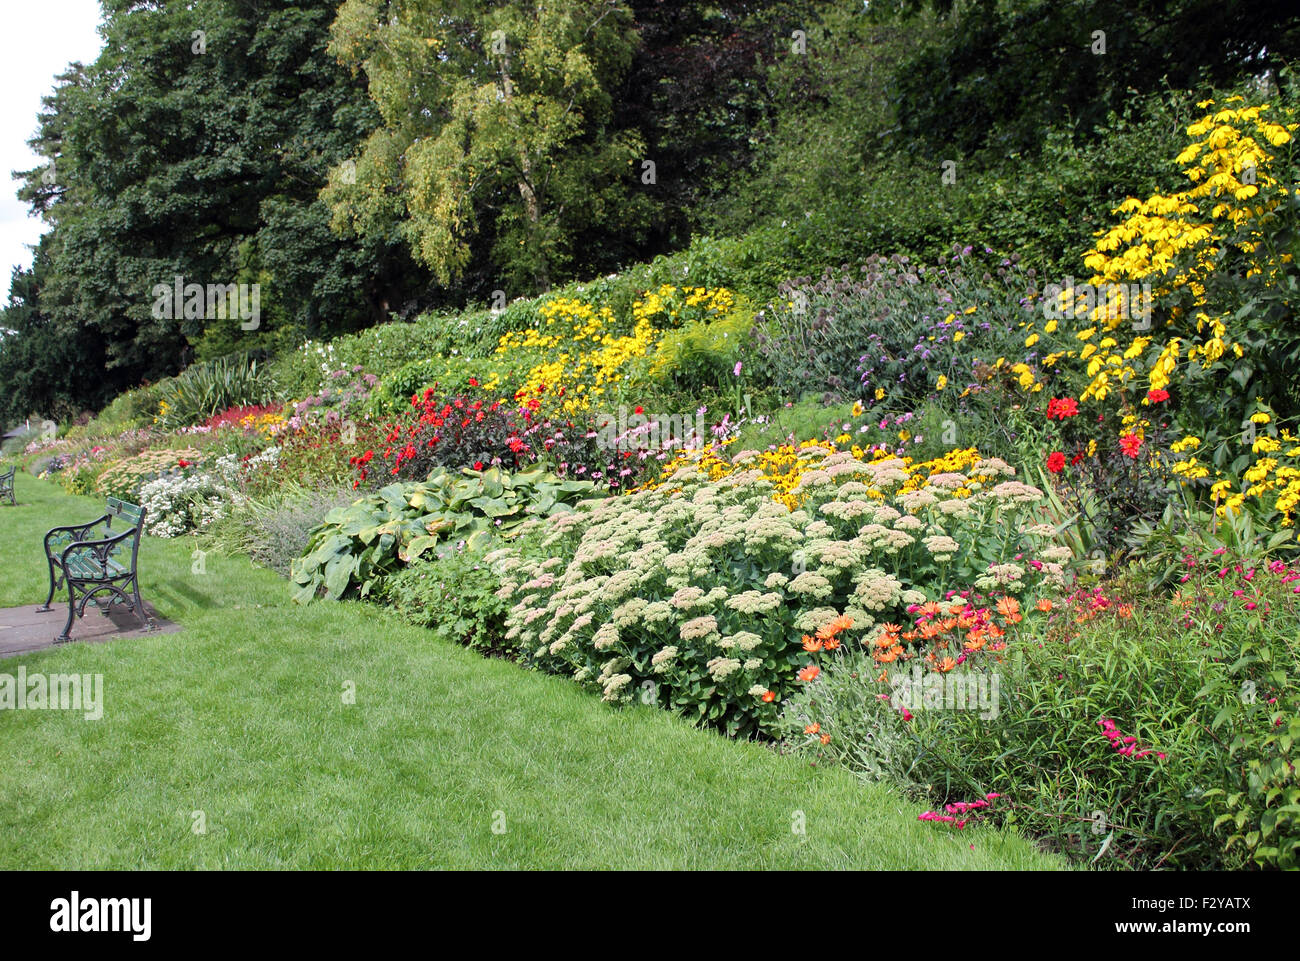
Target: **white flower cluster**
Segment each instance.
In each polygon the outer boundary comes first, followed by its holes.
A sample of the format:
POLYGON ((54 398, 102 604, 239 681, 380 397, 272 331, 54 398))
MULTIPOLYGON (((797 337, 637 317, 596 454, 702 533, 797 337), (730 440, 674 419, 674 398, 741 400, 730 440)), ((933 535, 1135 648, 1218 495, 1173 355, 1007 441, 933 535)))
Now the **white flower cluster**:
POLYGON ((141 490, 141 505, 146 511, 146 527, 151 535, 166 538, 176 537, 208 526, 226 515, 231 505, 238 502, 240 495, 206 473, 187 476, 166 475, 146 483, 141 490))
POLYGON ((265 469, 272 469, 278 464, 281 450, 278 446, 273 445, 250 457, 245 461, 241 461, 235 453, 229 453, 218 457, 213 463, 213 469, 220 482, 227 487, 238 487, 243 478, 265 469))

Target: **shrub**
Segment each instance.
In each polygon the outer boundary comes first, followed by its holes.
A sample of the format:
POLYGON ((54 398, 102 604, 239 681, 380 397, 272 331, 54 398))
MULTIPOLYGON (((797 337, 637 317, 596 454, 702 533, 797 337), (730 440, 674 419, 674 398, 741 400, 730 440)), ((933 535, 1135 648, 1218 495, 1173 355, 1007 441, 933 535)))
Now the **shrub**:
POLYGON ((138 503, 143 486, 152 480, 184 470, 188 466, 199 461, 202 455, 196 448, 184 448, 179 450, 156 449, 144 451, 134 456, 117 461, 103 470, 96 482, 96 489, 100 494, 138 503))
POLYGON ((272 381, 255 359, 239 357, 223 357, 206 363, 193 365, 176 378, 162 394, 159 404, 158 422, 166 429, 197 424, 231 407, 263 404, 272 399, 275 391, 272 381))
POLYGON ((275 384, 280 394, 291 397, 304 397, 318 392, 328 384, 331 372, 361 366, 365 372, 380 375, 408 363, 446 350, 445 337, 437 325, 418 321, 413 323, 389 322, 326 342, 308 340, 293 351, 278 356, 272 364, 275 384))
POLYGON ((526 661, 601 690, 607 700, 628 700, 639 689, 644 697, 735 734, 774 730, 781 700, 799 686, 803 669, 817 673, 805 636, 843 618, 858 631, 954 585, 1009 592, 1037 584, 1064 585, 1069 551, 1053 544, 1055 530, 1032 523, 1042 492, 1017 482, 996 480, 1013 472, 1004 463, 975 460, 966 476, 950 471, 911 479, 900 460, 884 458, 868 463, 823 450, 796 479, 776 487, 750 453, 741 453, 731 473, 686 464, 658 488, 602 501, 550 521, 539 546, 546 558, 506 556, 503 596, 513 599, 507 635, 526 661))
POLYGON ((86 427, 87 435, 93 437, 109 437, 130 429, 148 426, 158 414, 162 396, 171 384, 171 378, 163 381, 124 392, 112 400, 86 427))
POLYGON ((488 654, 502 653, 508 649, 504 639, 507 605, 497 594, 499 583, 497 573, 484 559, 482 551, 467 547, 448 551, 436 558, 422 557, 388 579, 385 586, 385 599, 404 618, 412 623, 432 629, 439 638, 452 643, 467 645, 488 654))
POLYGON ((1024 391, 1035 390, 1043 361, 1025 345, 1024 326, 1033 316, 1034 272, 1021 269, 1014 259, 987 266, 971 247, 955 247, 951 262, 942 257, 937 267, 916 266, 905 256, 869 258, 856 275, 827 272, 819 281, 801 277, 781 286, 778 303, 758 315, 753 337, 766 372, 776 386, 795 398, 810 390, 860 398, 869 405, 889 397, 892 404, 915 405, 950 386, 956 392, 979 385, 980 369, 1002 363, 1014 370, 1024 391))

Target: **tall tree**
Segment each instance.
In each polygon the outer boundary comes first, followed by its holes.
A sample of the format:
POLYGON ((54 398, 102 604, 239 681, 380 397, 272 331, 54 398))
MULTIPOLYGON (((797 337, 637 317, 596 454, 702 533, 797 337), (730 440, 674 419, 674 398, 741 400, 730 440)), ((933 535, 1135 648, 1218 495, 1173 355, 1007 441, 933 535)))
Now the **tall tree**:
POLYGON ((556 0, 543 4, 520 0, 485 3, 466 0, 347 0, 338 11, 332 48, 346 62, 365 73, 382 121, 354 163, 336 166, 325 194, 333 210, 336 229, 362 237, 399 232, 444 285, 458 283, 479 291, 498 286, 514 293, 546 289, 557 276, 598 260, 599 247, 578 249, 577 237, 642 233, 656 205, 643 180, 644 141, 635 129, 614 127, 612 92, 630 65, 637 41, 629 8, 617 0, 556 0))
POLYGON ((318 197, 328 169, 350 153, 378 120, 361 84, 326 51, 335 4, 332 0, 199 0, 142 4, 133 0, 103 0, 105 48, 94 63, 68 71, 46 102, 32 146, 49 161, 24 174, 21 195, 50 223, 49 268, 42 278, 41 305, 53 323, 65 332, 89 328, 103 346, 104 381, 118 389, 174 372, 191 359, 351 329, 381 320, 428 283, 396 236, 340 241, 328 228, 328 210, 318 197), (178 277, 197 284, 261 283, 262 315, 258 330, 244 330, 240 319, 155 317, 153 289, 178 277))

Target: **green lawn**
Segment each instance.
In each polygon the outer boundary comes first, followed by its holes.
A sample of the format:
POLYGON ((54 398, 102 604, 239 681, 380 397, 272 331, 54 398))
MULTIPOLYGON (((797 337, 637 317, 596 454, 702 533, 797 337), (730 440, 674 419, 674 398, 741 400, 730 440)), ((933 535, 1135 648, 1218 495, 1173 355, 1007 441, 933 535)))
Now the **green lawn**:
MULTIPOLYGON (((0 671, 103 673, 104 718, 87 722, 79 712, 0 710, 0 868, 582 868, 745 868, 1054 869, 1063 866, 1015 834, 976 828, 957 833, 915 820, 921 809, 839 770, 815 769, 756 744, 731 742, 650 707, 614 710, 564 679, 529 672, 435 640, 373 605, 321 603, 304 608, 292 605, 285 581, 240 559, 207 556, 205 574, 191 574, 191 542, 147 539, 141 549, 142 591, 162 615, 185 625, 182 633, 63 648, 0 661, 0 671), (195 811, 205 812, 206 835, 191 830, 195 811), (356 685, 355 705, 342 703, 347 682, 356 685), (794 833, 800 811, 807 831, 794 833)), ((99 504, 19 474, 17 508, 0 507, 0 607, 39 603, 47 589, 39 535, 54 524, 97 516, 99 504)))

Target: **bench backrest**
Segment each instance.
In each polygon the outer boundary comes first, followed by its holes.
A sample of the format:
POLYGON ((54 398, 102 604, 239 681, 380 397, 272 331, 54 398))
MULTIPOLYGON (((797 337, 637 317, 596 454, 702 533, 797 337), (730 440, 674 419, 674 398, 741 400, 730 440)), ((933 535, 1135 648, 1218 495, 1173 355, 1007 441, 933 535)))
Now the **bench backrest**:
POLYGON ((140 506, 108 496, 106 500, 107 528, 119 534, 125 531, 133 531, 134 535, 128 540, 113 546, 109 555, 123 558, 123 550, 129 543, 130 557, 130 569, 134 571, 142 532, 145 509, 140 506), (113 519, 119 519, 121 523, 117 529, 113 527, 113 519))
POLYGON ((107 498, 106 511, 110 528, 114 519, 118 519, 123 523, 118 531, 139 527, 144 515, 144 510, 140 506, 111 497, 107 498))
POLYGON ((8 470, 0 473, 0 488, 12 483, 16 473, 16 466, 11 466, 8 470))

